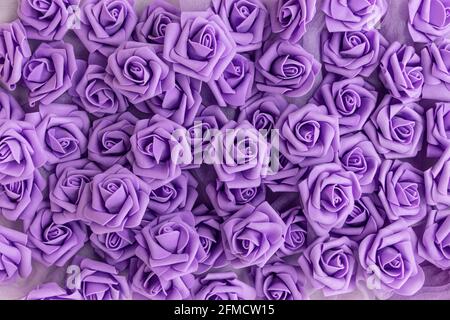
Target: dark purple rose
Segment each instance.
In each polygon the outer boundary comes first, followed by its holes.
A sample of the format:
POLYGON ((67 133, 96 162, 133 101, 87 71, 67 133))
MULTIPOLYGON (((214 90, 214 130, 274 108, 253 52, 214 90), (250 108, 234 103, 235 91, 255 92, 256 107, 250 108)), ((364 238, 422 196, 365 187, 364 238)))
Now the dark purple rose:
POLYGON ((448 209, 450 206, 450 148, 447 148, 442 154, 436 163, 430 168, 424 172, 424 178, 425 188, 424 188, 427 204, 430 205, 435 206, 439 209, 448 209))
POLYGON ((256 297, 255 289, 242 281, 238 279, 237 275, 232 272, 223 272, 221 273, 211 273, 198 277, 192 289, 194 299, 199 300, 254 300, 256 297))
POLYGON ((23 120, 24 116, 24 112, 19 104, 14 97, 2 89, 0 87, 0 121, 1 119, 8 120, 23 120))
POLYGON ((434 42, 427 45, 421 52, 421 57, 424 79, 424 85, 422 93, 422 97, 425 99, 431 99, 450 102, 450 39, 439 39, 434 42))
POLYGON ((435 107, 428 109, 426 113, 426 117, 427 133, 426 137, 427 145, 427 157, 439 158, 441 155, 447 147, 450 147, 450 103, 436 103, 435 107))
POLYGON ((27 242, 27 235, 21 232, 1 226, 0 227, 0 283, 15 281, 19 278, 26 278, 31 274, 32 268, 31 250, 26 246, 27 242))
POLYGON ((82 295, 78 292, 69 292, 65 289, 61 288, 57 283, 51 282, 49 283, 45 283, 38 286, 34 289, 29 292, 24 299, 27 300, 82 300, 82 295))
POLYGON ((294 255, 302 252, 306 248, 307 244, 307 221, 300 207, 294 207, 280 214, 280 215, 287 227, 287 229, 283 245, 280 248, 277 252, 277 256, 282 257, 294 255))
POLYGON ((412 0, 408 2, 409 15, 408 26, 411 36, 415 42, 420 42, 427 43, 435 40, 440 37, 445 38, 450 37, 450 20, 449 11, 450 5, 448 0, 412 0))

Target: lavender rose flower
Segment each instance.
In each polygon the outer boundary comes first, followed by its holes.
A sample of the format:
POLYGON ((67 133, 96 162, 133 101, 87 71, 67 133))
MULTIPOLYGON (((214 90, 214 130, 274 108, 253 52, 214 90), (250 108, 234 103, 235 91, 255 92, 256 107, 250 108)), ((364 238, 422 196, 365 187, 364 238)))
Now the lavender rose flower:
POLYGON ((287 229, 283 245, 279 249, 276 254, 280 257, 284 257, 294 255, 302 252, 306 248, 307 244, 307 222, 305 217, 300 207, 294 207, 280 214, 281 217, 287 227, 287 229))
POLYGON ((32 56, 25 65, 23 71, 23 78, 25 85, 29 88, 29 93, 28 97, 30 106, 34 107, 37 102, 47 105, 53 102, 71 88, 72 84, 72 80, 77 70, 77 66, 75 58, 73 46, 71 44, 63 42, 53 42, 51 43, 43 43, 34 51, 32 56))
POLYGON ((355 173, 344 170, 340 165, 333 163, 314 166, 310 172, 307 178, 299 184, 300 198, 301 204, 306 218, 309 224, 318 236, 327 236, 331 229, 342 227, 350 214, 354 210, 355 201, 361 198, 361 189, 355 173))
POLYGON ((352 292, 356 287, 356 277, 358 269, 357 252, 358 244, 346 237, 334 238, 320 237, 308 247, 298 261, 301 268, 314 289, 321 290, 325 297, 352 292))
POLYGON ((205 12, 182 12, 180 23, 172 23, 167 25, 166 29, 164 47, 164 58, 173 64, 174 71, 204 82, 208 82, 211 80, 217 80, 222 74, 233 58, 236 52, 236 43, 219 16, 209 11, 205 12))
POLYGON ((254 300, 256 297, 255 289, 242 281, 238 279, 237 275, 232 272, 225 272, 221 273, 209 273, 198 278, 197 278, 192 290, 194 299, 199 300, 254 300))
POLYGON ((440 157, 446 148, 450 146, 450 103, 436 103, 435 107, 428 109, 426 113, 427 131, 426 139, 427 141, 427 156, 435 158, 440 157))
POLYGON ((374 146, 363 133, 360 132, 355 134, 351 134, 341 137, 341 147, 339 151, 339 156, 340 162, 344 169, 348 171, 354 172, 360 184, 363 193, 372 193, 376 188, 378 184, 376 180, 381 162, 381 160, 374 146))
POLYGON ((245 56, 238 54, 236 54, 231 62, 217 80, 212 80, 207 83, 219 106, 225 107, 230 106, 236 107, 244 105, 252 93, 255 71, 255 67, 253 62, 245 56))
POLYGON ((0 214, 7 219, 11 221, 15 221, 18 219, 24 219, 33 216, 39 204, 43 199, 43 192, 46 186, 46 181, 39 172, 38 170, 35 170, 34 175, 26 179, 6 184, 0 184, 0 214))
POLYGON ((400 44, 399 42, 393 42, 387 49, 380 61, 380 72, 379 76, 381 81, 393 97, 405 102, 417 100, 421 97, 424 81, 423 70, 420 57, 415 51, 414 47, 400 44))
POLYGON ((194 273, 198 270, 199 263, 205 255, 199 236, 195 228, 195 219, 191 212, 184 211, 168 215, 157 217, 143 228, 136 236, 138 244, 136 251, 136 256, 145 262, 159 278, 166 280, 171 280, 187 274, 194 273))
POLYGON ((43 166, 47 160, 46 154, 42 146, 39 138, 33 125, 27 122, 11 120, 0 120, 0 184, 8 184, 24 180, 33 176, 36 169, 43 166))
POLYGON ((0 283, 14 281, 18 278, 25 278, 29 276, 32 270, 31 257, 31 250, 26 246, 27 242, 27 238, 26 234, 0 225, 0 283))
POLYGON ((32 257, 48 267, 55 265, 61 267, 65 265, 69 260, 77 254, 87 240, 87 231, 85 225, 75 221, 62 224, 56 223, 53 218, 58 213, 51 213, 48 202, 42 202, 35 215, 32 219, 25 221, 26 232, 28 236, 28 247, 32 250, 32 257))
POLYGON ((27 300, 82 300, 82 295, 78 292, 69 292, 65 289, 61 288, 58 284, 54 282, 45 283, 38 286, 34 289, 29 292, 24 299, 27 300))
POLYGON ((265 265, 268 261, 278 250, 283 245, 287 227, 279 215, 267 202, 264 202, 256 207, 254 207, 248 204, 231 216, 227 218, 221 226, 223 244, 226 257, 234 268, 243 268, 254 265, 261 267, 265 265))
POLYGON ((430 168, 424 172, 425 193, 427 205, 435 206, 440 209, 446 209, 450 207, 450 148, 447 148, 442 155, 434 165, 430 168))
POLYGON ((137 177, 130 171, 120 165, 114 165, 103 173, 97 174, 83 191, 80 197, 77 213, 78 217, 89 225, 92 231, 97 234, 102 234, 114 232, 119 232, 129 228, 134 228, 140 225, 149 201, 149 195, 150 191, 148 185, 143 181, 137 177))
POLYGON ((150 44, 130 41, 122 43, 109 57, 107 66, 105 82, 110 86, 121 94, 128 98, 129 102, 133 104, 137 104, 163 93, 164 92, 173 88, 175 84, 175 74, 171 70, 168 65, 159 58, 150 44))
POLYGON ((235 41, 237 46, 237 52, 247 52, 256 50, 262 47, 262 43, 268 38, 268 10, 262 1, 258 0, 213 0, 211 4, 211 8, 213 12, 220 16, 225 26, 235 41))
POLYGON ((120 45, 128 40, 131 36, 138 19, 133 7, 134 0, 85 0, 80 8, 79 27, 74 29, 74 31, 82 43, 90 53, 97 51, 106 56, 111 55, 114 50, 120 45))
POLYGON ((434 42, 427 45, 421 52, 421 57, 424 79, 424 85, 422 93, 422 97, 425 99, 433 99, 443 101, 450 101, 450 39, 439 39, 434 42))
POLYGON ((417 223, 423 219, 427 213, 427 208, 425 198, 425 193, 423 172, 413 167, 411 164, 399 161, 385 160, 380 167, 379 179, 380 185, 378 195, 390 221, 395 221, 401 218, 408 224, 412 225, 417 223))
POLYGON ((299 42, 306 31, 306 26, 313 18, 316 12, 316 0, 277 0, 269 3, 269 7, 271 27, 272 32, 279 35, 280 38, 295 43, 299 42))
POLYGON ((5 120, 23 120, 24 116, 24 112, 19 104, 14 97, 2 89, 0 87, 0 120, 4 119, 5 120))
POLYGON ((303 49, 300 45, 292 44, 287 41, 276 41, 272 43, 267 43, 263 50, 261 56, 257 58, 256 65, 257 73, 255 79, 257 89, 264 92, 279 94, 283 94, 289 97, 300 97, 306 94, 312 87, 316 77, 320 71, 321 65, 312 55, 303 49))
POLYGON ((411 102, 409 103, 403 103, 395 99, 388 95, 386 95, 378 107, 371 116, 370 120, 365 125, 364 130, 378 152, 388 159, 397 159, 414 157, 421 150, 423 137, 424 125, 423 109, 419 104, 411 102))
POLYGON ((63 162, 80 159, 86 153, 88 141, 87 138, 90 122, 86 112, 78 110, 75 105, 52 104, 44 108, 40 108, 39 112, 29 113, 25 115, 25 120, 32 124, 36 127, 36 132, 39 139, 43 142, 43 146, 47 157, 47 163, 51 165, 63 162))
POLYGON ((409 15, 408 28, 414 42, 421 42, 425 43, 436 40, 436 38, 442 37, 445 38, 450 36, 450 19, 448 14, 450 5, 447 0, 412 0, 408 2, 409 15))
POLYGON ((51 211, 56 213, 53 217, 54 221, 59 224, 63 224, 78 219, 76 214, 78 207, 81 195, 86 187, 93 177, 101 172, 99 168, 93 163, 85 159, 80 159, 78 160, 70 161, 63 163, 57 165, 53 174, 50 175, 48 179, 49 183, 49 198, 51 211))
POLYGON ((60 0, 44 1, 20 0, 18 7, 18 15, 25 28, 28 38, 33 39, 46 41, 57 40, 62 40, 69 29, 76 25, 77 21, 76 13, 80 0, 60 0))
POLYGON ((363 239, 359 247, 359 260, 362 267, 368 283, 371 279, 375 281, 374 285, 381 287, 377 290, 384 294, 390 294, 395 293, 410 296, 416 293, 423 285, 425 277, 422 268, 418 265, 421 261, 417 255, 417 239, 413 230, 405 225, 402 221, 397 221, 370 235, 363 239))
POLYGON ((21 80, 22 74, 22 69, 28 59, 31 55, 31 51, 27 39, 25 29, 19 20, 16 20, 10 23, 0 25, 0 82, 9 88, 9 90, 15 90, 17 83, 21 80))
POLYGON ((369 77, 378 66, 381 58, 389 44, 387 40, 376 30, 371 30, 367 31, 360 31, 338 32, 329 33, 325 32, 322 33, 322 58, 326 71, 341 75, 348 78, 353 78, 357 76, 369 77))
POLYGON ((104 169, 107 169, 116 164, 125 165, 128 163, 127 156, 131 148, 130 139, 134 131, 135 125, 138 120, 134 115, 126 111, 125 113, 117 114, 101 118, 93 122, 93 125, 90 132, 88 146, 87 145, 89 159, 95 162, 104 169))
POLYGON ((351 31, 370 30, 375 28, 375 27, 387 11, 388 5, 385 0, 351 0, 347 1, 333 0, 324 0, 322 3, 322 10, 326 16, 326 23, 327 29, 331 32, 351 31))
POLYGON ((257 297, 261 299, 270 300, 305 300, 307 297, 304 288, 304 279, 297 268, 282 261, 275 261, 275 262, 268 264, 261 268, 254 268, 254 281, 257 297))
POLYGON ((298 185, 301 180, 303 180, 308 171, 308 167, 302 168, 299 165, 291 163, 283 154, 279 153, 277 158, 274 154, 271 157, 269 164, 269 170, 266 176, 264 177, 263 182, 272 192, 298 192, 298 185))
POLYGON ((326 106, 329 114, 338 117, 339 121, 339 131, 341 135, 354 132, 361 130, 376 106, 378 94, 374 87, 365 81, 360 77, 349 79, 342 79, 338 81, 332 74, 324 79, 320 88, 317 92, 315 99, 316 104, 326 106))
POLYGON ((338 119, 328 114, 325 106, 317 106, 313 104, 308 104, 300 108, 294 105, 289 105, 281 115, 275 126, 279 131, 280 139, 280 152, 290 161, 294 164, 304 167, 332 161, 337 154, 339 147, 339 134, 338 119))

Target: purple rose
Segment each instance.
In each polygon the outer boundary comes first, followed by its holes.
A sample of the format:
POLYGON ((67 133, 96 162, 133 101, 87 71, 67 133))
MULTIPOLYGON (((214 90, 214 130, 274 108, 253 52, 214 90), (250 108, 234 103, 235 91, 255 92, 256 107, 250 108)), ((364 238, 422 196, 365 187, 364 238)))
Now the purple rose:
POLYGON ((237 275, 232 272, 222 272, 220 273, 211 273, 198 277, 192 289, 194 299, 199 300, 254 300, 256 297, 255 289, 242 281, 238 279, 237 275))
POLYGON ((423 271, 419 264, 421 261, 417 255, 417 239, 413 230, 405 225, 402 221, 397 221, 370 235, 363 239, 359 247, 359 258, 360 264, 364 270, 363 274, 366 276, 367 285, 372 284, 376 290, 386 294, 397 293, 397 294, 410 296, 416 293, 423 285, 425 278, 423 271))
POLYGON ((247 100, 251 95, 252 91, 255 73, 255 67, 253 62, 245 56, 238 54, 236 54, 233 59, 226 68, 217 80, 212 80, 207 83, 219 106, 225 107, 230 106, 237 107, 245 104, 247 100))
POLYGON ((82 300, 82 297, 79 292, 69 292, 65 289, 61 288, 57 283, 51 282, 49 283, 45 283, 38 286, 34 289, 29 292, 24 299, 27 300, 82 300))
POLYGON ((352 292, 356 287, 356 278, 358 267, 357 254, 358 244, 346 237, 334 238, 321 237, 316 240, 304 251, 303 255, 299 258, 298 263, 305 274, 312 287, 317 290, 321 290, 325 297, 352 292))
POLYGON ((5 120, 23 120, 24 116, 24 112, 19 104, 14 97, 2 89, 0 87, 0 120, 4 119, 5 120))
POLYGON ((137 257, 144 261, 160 279, 171 280, 187 274, 195 273, 198 269, 199 263, 205 255, 199 236, 195 228, 195 219, 191 212, 184 211, 168 215, 157 217, 143 228, 136 236, 138 244, 136 251, 137 257))
POLYGON ((43 146, 47 157, 47 163, 51 165, 63 162, 80 159, 86 153, 88 141, 87 137, 90 124, 89 118, 86 112, 78 110, 75 105, 52 104, 40 109, 39 112, 27 113, 24 119, 36 127, 36 133, 39 139, 43 142, 43 146))
POLYGON ((31 55, 31 51, 27 39, 25 29, 19 20, 16 20, 10 23, 0 25, 0 56, 1 60, 0 67, 0 81, 11 90, 15 90, 17 83, 21 80, 22 74, 22 69, 31 55))
POLYGON ((425 226, 421 238, 418 242, 418 254, 425 259, 442 270, 448 270, 450 267, 450 258, 448 254, 448 248, 450 236, 450 219, 448 210, 439 211, 431 210, 428 214, 425 226))
POLYGON ((316 77, 320 71, 321 65, 311 54, 306 51, 299 45, 291 43, 287 41, 276 41, 272 43, 267 43, 262 51, 262 55, 257 58, 256 63, 256 67, 257 73, 255 79, 257 89, 264 92, 279 94, 283 94, 289 97, 300 97, 305 95, 313 86, 316 77))
POLYGON ((43 192, 46 186, 46 181, 39 172, 38 170, 35 170, 34 175, 28 178, 14 182, 5 184, 0 184, 0 214, 8 220, 15 221, 18 219, 24 219, 33 216, 39 204, 43 199, 43 192))
POLYGON ((327 29, 331 32, 353 31, 368 30, 374 29, 375 27, 387 11, 388 5, 385 0, 350 0, 346 1, 334 0, 324 0, 321 7, 326 16, 326 23, 327 29))
POLYGON ((329 33, 323 32, 321 36, 322 40, 322 58, 326 71, 341 75, 347 78, 353 78, 357 76, 369 77, 378 66, 381 58, 388 46, 388 41, 376 30, 371 30, 367 31, 360 31, 338 32, 329 33))
POLYGON ((421 57, 424 79, 424 85, 422 93, 422 97, 425 99, 431 99, 450 102, 450 39, 439 39, 423 48, 421 52, 421 57))
POLYGON ((82 5, 80 10, 79 25, 74 31, 82 43, 90 53, 97 51, 106 56, 111 55, 114 50, 130 38, 137 22, 137 17, 133 7, 134 0, 85 0, 82 5))
POLYGON ((53 217, 54 221, 59 224, 63 224, 78 219, 76 214, 78 207, 81 195, 88 184, 96 174, 101 172, 99 168, 93 163, 85 159, 81 159, 62 163, 57 165, 53 174, 50 175, 48 179, 49 183, 49 198, 51 211, 55 213, 53 217))
POLYGON ((131 283, 131 289, 133 293, 133 298, 155 300, 181 300, 191 298, 191 293, 190 291, 194 283, 194 275, 189 274, 170 280, 166 280, 157 276, 152 270, 152 269, 139 259, 135 259, 136 261, 135 266, 129 271, 132 276, 131 283))
POLYGON ((384 226, 385 218, 385 214, 380 202, 377 198, 369 196, 364 196, 360 199, 355 201, 354 207, 352 211, 348 216, 343 226, 339 228, 331 230, 331 234, 335 237, 340 237, 345 236, 354 241, 360 242, 365 237, 370 234, 376 233, 380 228, 384 226))
POLYGON ((279 35, 281 39, 296 43, 302 38, 306 31, 306 26, 313 18, 316 12, 316 0, 279 0, 275 1, 269 2, 269 7, 271 27, 272 32, 279 35))
POLYGON ((102 117, 94 122, 90 132, 88 147, 88 158, 96 163, 104 169, 107 169, 116 164, 125 165, 128 163, 127 156, 131 148, 130 139, 134 131, 135 126, 138 120, 134 115, 128 112, 102 117))
POLYGON ((236 44, 232 36, 219 16, 209 11, 204 12, 182 12, 180 24, 176 23, 168 24, 166 28, 164 47, 164 58, 173 64, 174 71, 204 82, 208 82, 211 80, 217 80, 222 74, 233 58, 236 52, 236 44))
POLYGON ((408 28, 414 42, 421 42, 425 43, 433 41, 440 37, 444 38, 446 37, 450 37, 450 24, 449 11, 450 5, 448 0, 412 0, 408 2, 409 15, 408 28))
POLYGON ((213 0, 211 6, 213 12, 220 16, 227 30, 229 31, 237 46, 237 52, 247 52, 256 50, 262 47, 262 43, 268 38, 268 12, 266 7, 262 1, 258 0, 213 0))
POLYGON ((129 286, 126 277, 119 274, 116 268, 107 264, 87 258, 81 259, 80 257, 76 257, 74 262, 76 262, 80 268, 81 271, 77 277, 80 285, 75 291, 81 294, 83 300, 125 300, 131 297, 129 286))
POLYGON ((33 176, 36 169, 43 166, 47 160, 46 154, 41 144, 41 139, 39 138, 33 125, 27 122, 11 120, 0 120, 0 184, 8 184, 24 180, 33 176))
POLYGON ((20 0, 17 13, 26 30, 28 38, 33 39, 46 41, 57 40, 62 40, 69 29, 76 27, 77 19, 76 14, 80 0, 56 0, 48 1, 20 0))
POLYGON ((397 159, 415 157, 422 147, 422 143, 424 128, 424 110, 419 104, 411 102, 409 103, 403 103, 388 95, 386 95, 378 107, 371 116, 369 121, 365 125, 364 130, 378 152, 388 159, 397 159))
POLYGON ((215 210, 219 216, 224 217, 231 215, 243 208, 246 204, 250 204, 256 207, 264 201, 266 196, 266 190, 264 184, 253 187, 230 187, 228 184, 218 181, 211 183, 206 187, 206 192, 215 210))
POLYGON ((162 52, 163 50, 167 25, 171 23, 180 23, 180 10, 170 3, 163 0, 156 0, 147 6, 140 17, 139 21, 136 26, 134 33, 134 39, 140 42, 152 44, 157 52, 162 52))
POLYGON ((63 42, 53 42, 51 43, 41 43, 38 48, 34 51, 32 56, 25 65, 23 69, 23 78, 25 85, 29 88, 29 93, 28 97, 30 106, 35 107, 36 103, 47 105, 53 102, 70 89, 72 85, 72 81, 77 70, 77 66, 73 47, 71 44, 63 42))
POLYGON ((374 87, 365 81, 360 77, 349 79, 342 79, 338 81, 333 75, 326 77, 316 95, 317 104, 326 106, 329 114, 336 116, 339 120, 339 131, 341 135, 356 132, 361 130, 376 106, 378 94, 374 87))
POLYGON ((191 78, 181 74, 175 74, 175 86, 167 91, 144 102, 136 105, 136 107, 140 112, 158 114, 183 126, 190 126, 194 121, 194 119, 201 105, 202 99, 200 94, 202 85, 201 81, 191 78))
POLYGON ((294 207, 280 214, 280 215, 287 227, 287 229, 283 245, 280 248, 277 252, 277 256, 282 257, 294 255, 302 252, 306 248, 307 244, 307 222, 305 217, 300 207, 294 207))
POLYGON ((450 148, 447 148, 442 154, 436 163, 430 168, 424 172, 424 178, 425 188, 424 188, 427 204, 431 206, 437 206, 438 209, 446 209, 450 207, 450 148))
POLYGON ((261 268, 254 268, 254 284, 258 298, 266 300, 305 300, 307 297, 304 288, 304 280, 298 269, 291 265, 290 265, 283 261, 275 261, 275 262, 268 264, 261 268))
POLYGON ((339 151, 339 160, 344 169, 355 173, 361 187, 362 193, 372 193, 376 188, 378 184, 376 180, 381 163, 381 159, 373 145, 361 131, 355 134, 351 134, 341 137, 341 147, 339 151))
POLYGON ((52 213, 48 203, 42 202, 35 215, 32 219, 25 221, 25 226, 28 237, 28 246, 31 250, 34 258, 43 264, 48 267, 55 265, 60 267, 64 266, 67 262, 77 254, 87 240, 87 231, 84 224, 74 221, 61 224, 55 222, 53 217, 59 213, 52 213))
POLYGON ((425 199, 424 177, 423 172, 417 169, 408 163, 397 160, 385 160, 380 167, 379 180, 380 183, 378 195, 390 221, 394 221, 403 218, 406 224, 412 225, 417 223, 423 219, 427 213, 427 207, 425 199))
POLYGON ((0 227, 0 283, 8 281, 15 281, 18 277, 25 278, 31 274, 32 268, 31 250, 26 246, 27 242, 27 235, 21 232, 1 226, 0 227))
POLYGON ((333 163, 314 166, 310 172, 307 178, 299 184, 300 198, 304 214, 309 224, 318 236, 327 236, 331 229, 342 227, 353 210, 356 200, 360 199, 361 195, 361 191, 359 183, 356 176, 353 172, 347 171, 337 164, 333 163))
MULTIPOLYGON (((263 182, 273 192, 297 192, 300 180, 304 179, 305 175, 307 174, 308 168, 301 168, 297 165, 289 161, 283 154, 279 153, 277 158, 274 156, 269 160, 273 161, 277 161, 276 166, 277 164, 278 169, 273 171, 274 172, 269 171, 266 177, 264 177, 263 182)), ((271 161, 269 165, 270 168, 273 164, 271 161)))
POLYGON ((279 215, 266 201, 256 207, 246 204, 243 208, 226 219, 221 226, 223 244, 226 257, 234 268, 243 268, 255 265, 262 268, 283 244, 287 227, 279 215))
POLYGON ((329 115, 325 106, 317 106, 313 104, 308 104, 300 108, 295 105, 289 105, 281 115, 274 128, 279 130, 280 140, 280 151, 291 163, 304 167, 333 161, 339 149, 339 130, 337 117, 329 115))
POLYGON ((427 146, 427 156, 435 158, 440 157, 446 148, 450 146, 450 103, 436 103, 435 107, 428 109, 426 113, 427 135, 426 134, 427 146))
POLYGON ((124 42, 109 56, 106 72, 105 82, 112 88, 129 99, 129 103, 134 104, 141 103, 164 92, 173 88, 175 84, 175 75, 166 63, 160 59, 150 44, 130 41, 124 42))
POLYGON ((115 165, 102 173, 95 175, 90 183, 84 188, 80 198, 77 213, 78 217, 89 225, 92 231, 97 234, 102 234, 114 232, 119 232, 125 229, 134 228, 140 225, 149 201, 149 195, 150 191, 148 185, 136 176, 130 171, 120 165, 115 165))
POLYGON ((414 47, 403 44, 403 45, 396 41, 391 44, 387 49, 380 61, 380 71, 379 78, 393 97, 405 102, 417 100, 421 97, 424 81, 423 70, 420 57, 415 51, 414 47))

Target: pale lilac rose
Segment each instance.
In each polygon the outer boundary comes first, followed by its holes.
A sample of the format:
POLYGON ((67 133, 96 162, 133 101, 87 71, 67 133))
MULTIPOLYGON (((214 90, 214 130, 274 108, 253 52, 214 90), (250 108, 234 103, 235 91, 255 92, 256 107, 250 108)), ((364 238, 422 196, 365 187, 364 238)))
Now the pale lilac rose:
POLYGON ((24 116, 24 111, 14 97, 2 89, 0 87, 0 121, 1 119, 10 120, 8 119, 15 120, 23 120, 24 116))
POLYGON ((447 0, 412 0, 408 2, 409 19, 408 22, 408 28, 412 38, 416 42, 428 43, 442 37, 450 38, 450 17, 449 13, 450 9, 450 2, 447 0))
POLYGON ((441 156, 441 155, 447 147, 450 147, 450 103, 437 103, 434 107, 427 110, 426 114, 427 136, 426 134, 427 148, 427 157, 437 158, 441 156))
POLYGON ((32 268, 31 250, 27 246, 27 235, 21 232, 1 226, 0 227, 0 283, 4 283, 10 281, 14 282, 19 278, 26 278, 31 274, 32 268))
POLYGON ((283 244, 277 252, 277 256, 281 257, 290 256, 300 253, 307 247, 307 232, 308 230, 307 221, 300 207, 294 207, 280 214, 280 215, 287 227, 287 229, 283 244))
POLYGON ((263 179, 263 183, 273 192, 298 192, 298 185, 301 180, 303 180, 308 171, 308 168, 302 168, 298 165, 294 164, 287 159, 282 153, 278 153, 278 156, 272 154, 269 165, 269 170, 267 174, 263 179))
POLYGON ((425 186, 424 190, 427 204, 431 206, 435 206, 439 209, 446 209, 450 208, 450 148, 447 148, 442 154, 436 163, 430 168, 424 172, 424 180, 425 186))
POLYGON ((60 287, 57 283, 53 282, 41 284, 35 288, 28 293, 24 299, 25 300, 82 300, 82 295, 78 292, 70 292, 67 290, 60 287))
POLYGON ((210 273, 198 277, 192 288, 193 298, 197 300, 254 300, 256 297, 256 293, 255 289, 244 282, 238 279, 237 275, 233 272, 223 272, 219 273, 210 273))
POLYGON ((429 43, 421 52, 421 57, 424 79, 424 84, 422 94, 423 99, 431 99, 450 102, 450 38, 448 39, 439 39, 432 43, 429 43))

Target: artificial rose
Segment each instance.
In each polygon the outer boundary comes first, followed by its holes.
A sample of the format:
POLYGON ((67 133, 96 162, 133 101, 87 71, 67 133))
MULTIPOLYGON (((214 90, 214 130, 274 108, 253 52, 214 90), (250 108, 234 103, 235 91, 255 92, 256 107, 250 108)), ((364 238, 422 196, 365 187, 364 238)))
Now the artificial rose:
POLYGON ((136 251, 136 256, 145 262, 159 278, 166 280, 172 280, 184 275, 194 273, 198 270, 199 262, 204 258, 205 254, 198 234, 195 228, 195 219, 191 212, 184 211, 168 215, 157 217, 143 228, 136 236, 138 244, 136 251))
POLYGON ((19 104, 13 96, 7 93, 7 92, 0 88, 0 121, 1 119, 8 120, 23 120, 24 116, 24 112, 19 104))
POLYGON ((116 164, 124 165, 128 164, 127 155, 131 149, 130 137, 132 136, 136 124, 138 120, 134 115, 128 112, 126 112, 101 118, 93 122, 89 137, 88 147, 87 145, 89 159, 95 162, 104 169, 107 169, 116 164))
POLYGON ((123 43, 127 41, 131 36, 138 19, 133 6, 135 0, 84 0, 81 6, 79 16, 78 27, 73 29, 81 42, 90 53, 97 51, 106 56, 111 55, 113 51, 123 43))
POLYGON ((92 231, 97 234, 102 234, 114 232, 119 232, 125 229, 134 228, 140 225, 148 204, 150 190, 147 184, 136 176, 130 171, 120 165, 115 165, 107 170, 94 176, 91 181, 83 190, 80 196, 77 212, 78 217, 89 225, 92 231))
POLYGON ((31 55, 31 51, 27 39, 25 29, 19 20, 16 20, 10 23, 0 25, 0 82, 9 88, 9 90, 15 90, 17 83, 22 79, 22 69, 31 55))
POLYGON ((424 84, 422 94, 423 99, 431 99, 450 102, 450 39, 439 39, 434 42, 427 45, 421 52, 421 57, 424 79, 424 84))
POLYGON ((381 163, 381 159, 372 143, 368 139, 361 131, 355 134, 351 134, 341 137, 341 147, 339 151, 339 160, 345 170, 354 172, 360 184, 363 193, 372 193, 376 188, 378 184, 376 179, 381 163))
POLYGON ((450 2, 447 0, 412 0, 408 2, 409 15, 408 28, 411 36, 415 42, 427 43, 435 40, 441 37, 443 38, 450 37, 450 19, 449 15, 450 7, 450 2))
POLYGON ((385 160, 380 167, 379 182, 380 182, 378 196, 385 210, 387 216, 391 222, 401 219, 405 220, 405 224, 413 225, 421 221, 427 215, 427 207, 425 197, 424 177, 423 172, 408 163, 397 160, 385 160))
POLYGON ((233 59, 226 68, 217 80, 212 80, 207 83, 219 106, 225 107, 228 106, 236 107, 244 105, 252 93, 255 71, 255 67, 253 62, 245 56, 238 54, 236 54, 233 59))
POLYGON ((164 58, 173 64, 174 71, 204 82, 208 82, 212 80, 217 80, 222 74, 233 58, 236 52, 236 43, 219 16, 209 11, 204 12, 182 12, 181 15, 180 23, 172 23, 167 25, 166 29, 164 45, 164 58))
POLYGON ((310 172, 307 178, 299 184, 300 199, 304 214, 309 224, 318 236, 327 236, 331 229, 342 227, 353 210, 356 200, 360 199, 361 195, 361 189, 357 177, 353 172, 347 171, 339 165, 335 163, 316 165, 310 172))
POLYGON ((357 252, 358 244, 346 237, 334 238, 320 237, 313 242, 303 253, 298 262, 301 268, 305 274, 312 287, 317 290, 321 290, 325 297, 352 292, 356 287, 356 277, 358 269, 357 252))
POLYGON ((364 130, 377 151, 387 159, 398 159, 415 157, 422 147, 422 142, 424 130, 424 109, 418 104, 413 102, 403 103, 388 95, 386 95, 372 115, 364 127, 364 130))
POLYGON ((256 207, 247 204, 240 210, 227 218, 221 226, 223 244, 226 257, 234 268, 243 268, 255 265, 262 268, 268 261, 283 245, 287 228, 284 222, 276 211, 266 201, 256 207))
POLYGON ((423 70, 420 57, 415 51, 414 47, 400 44, 399 42, 395 41, 388 47, 380 61, 380 71, 379 78, 393 97, 405 102, 417 100, 421 98, 424 81, 423 70))
POLYGON ((297 192, 299 183, 305 176, 309 168, 300 168, 299 165, 294 164, 287 159, 283 154, 279 153, 277 157, 274 153, 272 153, 269 165, 269 170, 263 181, 272 192, 297 192))
POLYGON ((287 229, 283 245, 280 248, 277 252, 277 256, 282 257, 294 255, 302 252, 306 248, 307 244, 307 222, 305 217, 300 207, 294 207, 280 214, 280 215, 287 227, 287 229))
POLYGON ((278 41, 271 43, 267 43, 262 51, 262 55, 257 58, 256 63, 256 67, 257 73, 255 79, 257 89, 264 92, 279 94, 283 94, 289 97, 300 97, 305 95, 313 86, 315 80, 321 68, 321 64, 311 54, 306 51, 299 45, 291 43, 287 41, 278 41))
POLYGON ((1 226, 0 227, 0 283, 8 281, 15 281, 19 278, 26 278, 31 274, 32 268, 31 250, 26 246, 27 242, 27 235, 21 232, 1 226))
POLYGON ((69 292, 68 290, 61 288, 58 284, 54 282, 45 283, 38 286, 34 289, 29 292, 24 299, 27 300, 82 300, 82 297, 79 292, 69 292))
POLYGON ((435 158, 440 157, 446 148, 450 146, 450 103, 437 103, 434 107, 427 110, 426 114, 427 134, 426 138, 427 142, 427 156, 435 158))
POLYGON ((360 31, 338 32, 329 33, 325 32, 322 33, 322 58, 326 71, 341 75, 347 78, 352 78, 358 76, 369 77, 378 66, 381 58, 389 44, 387 40, 376 30, 360 31))
POLYGON ((237 275, 233 272, 223 272, 221 273, 209 273, 196 279, 192 289, 194 299, 199 300, 254 300, 256 297, 255 289, 242 281, 238 279, 237 275))
POLYGON ((44 105, 52 103, 72 87, 72 81, 77 70, 77 65, 74 52, 74 48, 71 44, 63 42, 53 42, 49 43, 41 43, 23 68, 23 79, 25 84, 29 90, 28 99, 31 107, 35 107, 37 102, 44 105))
POLYGON ((424 172, 425 193, 427 205, 435 206, 440 209, 448 209, 450 206, 450 148, 447 148, 442 154, 436 163, 430 168, 424 172))
POLYGON ((326 16, 326 23, 327 29, 331 32, 352 31, 369 30, 374 29, 385 14, 388 7, 386 0, 350 0, 346 1, 334 0, 324 0, 321 7, 326 16))
POLYGON ((339 150, 339 129, 337 117, 329 115, 325 106, 317 106, 313 104, 307 104, 300 108, 295 105, 289 105, 281 115, 275 126, 279 131, 280 139, 279 143, 280 147, 280 152, 291 162, 302 167, 306 167, 333 161, 339 150))

